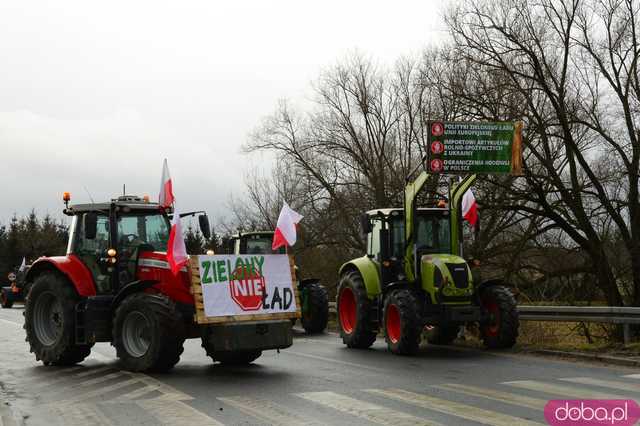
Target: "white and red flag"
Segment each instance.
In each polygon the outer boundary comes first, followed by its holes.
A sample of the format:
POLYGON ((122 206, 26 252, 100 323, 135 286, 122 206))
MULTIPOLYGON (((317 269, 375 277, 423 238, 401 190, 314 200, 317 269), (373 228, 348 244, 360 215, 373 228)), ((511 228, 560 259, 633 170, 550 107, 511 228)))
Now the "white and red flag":
POLYGON ((293 246, 297 239, 296 230, 296 226, 303 217, 303 216, 291 209, 285 201, 284 203, 278 219, 277 224, 272 243, 272 251, 282 246, 293 246))
POLYGON ((166 208, 170 206, 174 203, 175 199, 173 192, 172 186, 172 182, 169 171, 167 160, 165 159, 163 164, 163 168, 161 182, 159 197, 159 203, 161 207, 166 208))
POLYGON ((189 258, 188 257, 182 232, 180 216, 176 208, 174 208, 172 223, 169 238, 167 250, 167 259, 173 275, 177 275, 182 267, 187 264, 189 258))
POLYGON ((462 201, 462 214, 464 219, 467 220, 472 227, 476 227, 478 219, 478 215, 477 202, 471 190, 472 189, 468 189, 463 196, 462 201))

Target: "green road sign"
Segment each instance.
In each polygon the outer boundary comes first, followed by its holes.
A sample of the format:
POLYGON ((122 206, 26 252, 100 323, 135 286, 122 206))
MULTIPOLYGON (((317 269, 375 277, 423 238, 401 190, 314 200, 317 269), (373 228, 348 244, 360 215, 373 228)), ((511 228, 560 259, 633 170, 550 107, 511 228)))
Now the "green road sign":
POLYGON ((428 154, 427 170, 432 173, 446 173, 450 174, 463 173, 510 173, 518 175, 522 174, 522 122, 459 122, 429 121, 428 154))

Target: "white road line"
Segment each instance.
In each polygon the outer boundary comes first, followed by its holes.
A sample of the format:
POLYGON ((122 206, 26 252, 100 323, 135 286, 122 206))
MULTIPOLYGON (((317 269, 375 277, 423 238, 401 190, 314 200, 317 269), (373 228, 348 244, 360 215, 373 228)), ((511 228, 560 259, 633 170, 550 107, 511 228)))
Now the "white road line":
POLYGON ((483 409, 465 404, 399 389, 369 389, 364 391, 367 392, 430 410, 488 425, 503 426, 524 425, 543 425, 543 424, 512 416, 493 411, 483 409))
POLYGON ((39 389, 54 386, 58 386, 65 382, 70 382, 74 380, 103 373, 105 371, 114 369, 111 367, 89 368, 85 368, 77 367, 70 371, 68 370, 64 370, 50 374, 52 375, 47 374, 38 377, 30 378, 30 382, 41 382, 34 386, 34 388, 39 389), (47 380, 50 376, 53 379, 47 380), (79 371, 79 373, 74 373, 74 371, 79 371))
POLYGON ((457 384, 444 384, 433 386, 434 388, 443 389, 448 391, 452 391, 470 396, 482 398, 519 406, 530 408, 537 410, 543 410, 548 401, 546 400, 495 390, 467 385, 457 384))
POLYGON ((92 379, 86 380, 80 383, 79 386, 83 387, 97 384, 113 379, 124 376, 122 375, 124 374, 120 372, 117 372, 109 374, 103 376, 92 379))
POLYGON ((640 374, 632 374, 623 376, 624 377, 634 379, 640 379, 640 374))
POLYGON ((321 425, 322 423, 306 419, 296 414, 290 412, 286 410, 273 401, 262 399, 257 399, 238 396, 240 397, 219 397, 217 399, 245 413, 269 424, 274 425, 286 426, 303 425, 321 425))
POLYGON ((76 404, 69 406, 65 406, 53 407, 51 411, 57 413, 63 424, 71 426, 82 425, 112 426, 113 422, 107 418, 105 414, 101 412, 95 404, 76 404))
POLYGON ((120 395, 116 398, 110 401, 116 403, 126 402, 130 402, 135 399, 155 391, 159 391, 159 386, 151 386, 146 384, 139 388, 134 390, 120 395))
POLYGON ((113 384, 102 388, 87 392, 72 398, 55 401, 51 404, 56 405, 71 405, 76 403, 105 395, 106 393, 140 382, 136 379, 131 379, 113 384))
POLYGON ((503 382, 503 384, 523 389, 530 390, 557 395, 564 399, 569 399, 573 398, 578 399, 628 399, 628 397, 614 394, 587 389, 582 386, 578 387, 559 385, 534 381, 525 380, 523 381, 519 381, 503 382))
POLYGON ((223 423, 219 422, 181 401, 165 401, 153 399, 149 400, 141 400, 135 401, 137 405, 144 409, 151 415, 158 420, 159 424, 168 425, 187 425, 210 426, 223 426, 223 423))
POLYGON ((619 381, 609 380, 605 380, 593 378, 585 377, 580 377, 576 378, 564 378, 560 380, 574 383, 597 386, 609 388, 617 390, 621 390, 633 392, 640 393, 640 385, 635 383, 628 383, 619 381))
POLYGON ((369 370, 378 372, 387 373, 388 371, 384 369, 364 365, 345 361, 341 361, 333 358, 324 357, 293 351, 286 349, 281 353, 287 354, 319 360, 333 364, 339 364, 350 367, 369 370))
MULTIPOLYGON (((439 423, 416 417, 409 414, 397 411, 381 406, 332 392, 314 392, 293 394, 305 399, 366 420, 380 425, 401 426, 427 425, 428 426, 439 425, 439 423)), ((344 424, 348 423, 348 419, 344 419, 344 424)))
POLYGON ((23 325, 23 324, 8 320, 4 319, 0 319, 0 323, 1 322, 17 326, 19 327, 23 325))

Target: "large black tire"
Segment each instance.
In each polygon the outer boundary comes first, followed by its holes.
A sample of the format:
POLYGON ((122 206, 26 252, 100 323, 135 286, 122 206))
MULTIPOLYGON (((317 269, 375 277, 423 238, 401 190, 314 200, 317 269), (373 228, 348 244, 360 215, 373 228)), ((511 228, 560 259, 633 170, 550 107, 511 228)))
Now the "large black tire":
POLYGON ((302 304, 302 312, 301 323, 303 327, 308 334, 320 333, 324 331, 328 322, 328 294, 326 289, 321 284, 314 282, 306 283, 302 291, 304 293, 302 304))
POLYGON ((519 318, 515 298, 509 289, 505 287, 496 285, 485 288, 480 295, 480 302, 484 311, 489 314, 489 322, 480 325, 480 331, 483 342, 486 347, 490 349, 498 349, 511 348, 516 342, 518 334, 519 324, 519 318))
POLYGON ((417 298, 410 290, 404 289, 393 290, 385 299, 384 306, 384 320, 385 338, 389 350, 395 354, 402 355, 414 355, 418 350, 420 342, 422 325, 420 320, 418 306, 417 298))
POLYGON ((377 329, 374 324, 371 318, 372 302, 367 296, 366 288, 360 274, 356 271, 349 271, 342 276, 338 287, 337 309, 340 334, 344 343, 350 348, 358 348, 362 349, 369 348, 376 340, 377 329))
POLYGON ((438 345, 449 345, 455 340, 459 333, 460 329, 460 325, 443 325, 441 326, 436 326, 427 332, 426 335, 428 343, 438 345))
POLYGON ((143 293, 135 293, 124 299, 117 308, 114 316, 112 333, 113 339, 112 345, 116 348, 117 355, 125 369, 137 372, 166 372, 176 365, 183 351, 183 345, 185 338, 185 329, 182 317, 176 309, 174 302, 162 295, 143 293))
POLYGON ((5 289, 1 289, 0 292, 0 304, 2 308, 9 309, 13 306, 13 300, 11 300, 5 289))
POLYGON ((79 299, 71 283, 57 272, 44 272, 35 279, 25 306, 24 316, 25 320, 26 339, 30 346, 30 351, 35 354, 37 360, 41 361, 46 365, 72 365, 83 361, 90 353, 92 345, 75 345, 75 307, 79 299))
POLYGON ((207 355, 211 357, 214 362, 219 362, 224 365, 241 366, 250 364, 262 355, 262 350, 233 351, 216 351, 211 348, 210 345, 203 340, 202 346, 206 349, 207 355))

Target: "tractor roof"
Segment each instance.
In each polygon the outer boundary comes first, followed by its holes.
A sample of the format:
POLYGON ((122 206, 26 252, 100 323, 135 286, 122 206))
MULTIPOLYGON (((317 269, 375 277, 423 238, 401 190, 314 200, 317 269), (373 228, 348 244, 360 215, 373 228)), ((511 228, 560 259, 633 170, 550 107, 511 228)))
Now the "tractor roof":
MULTIPOLYGON (((161 209, 158 203, 144 201, 144 199, 136 196, 121 196, 111 200, 111 202, 96 203, 78 204, 72 205, 68 208, 64 210, 64 213, 71 216, 82 213, 93 211, 109 211, 112 204, 118 207, 127 208, 131 210, 144 211, 158 211, 161 209)), ((167 213, 171 211, 171 209, 167 209, 167 213)))
POLYGON ((242 237, 253 236, 257 236, 272 237, 274 233, 274 231, 252 231, 248 232, 243 232, 236 234, 232 235, 231 239, 238 239, 242 237))
MULTIPOLYGON (((393 214, 398 215, 403 215, 405 209, 401 208, 384 208, 380 209, 369 210, 365 213, 369 216, 376 216, 380 214, 384 216, 389 216, 393 214)), ((431 212, 442 213, 444 214, 449 211, 448 208, 417 208, 418 213, 425 212, 431 212)))

